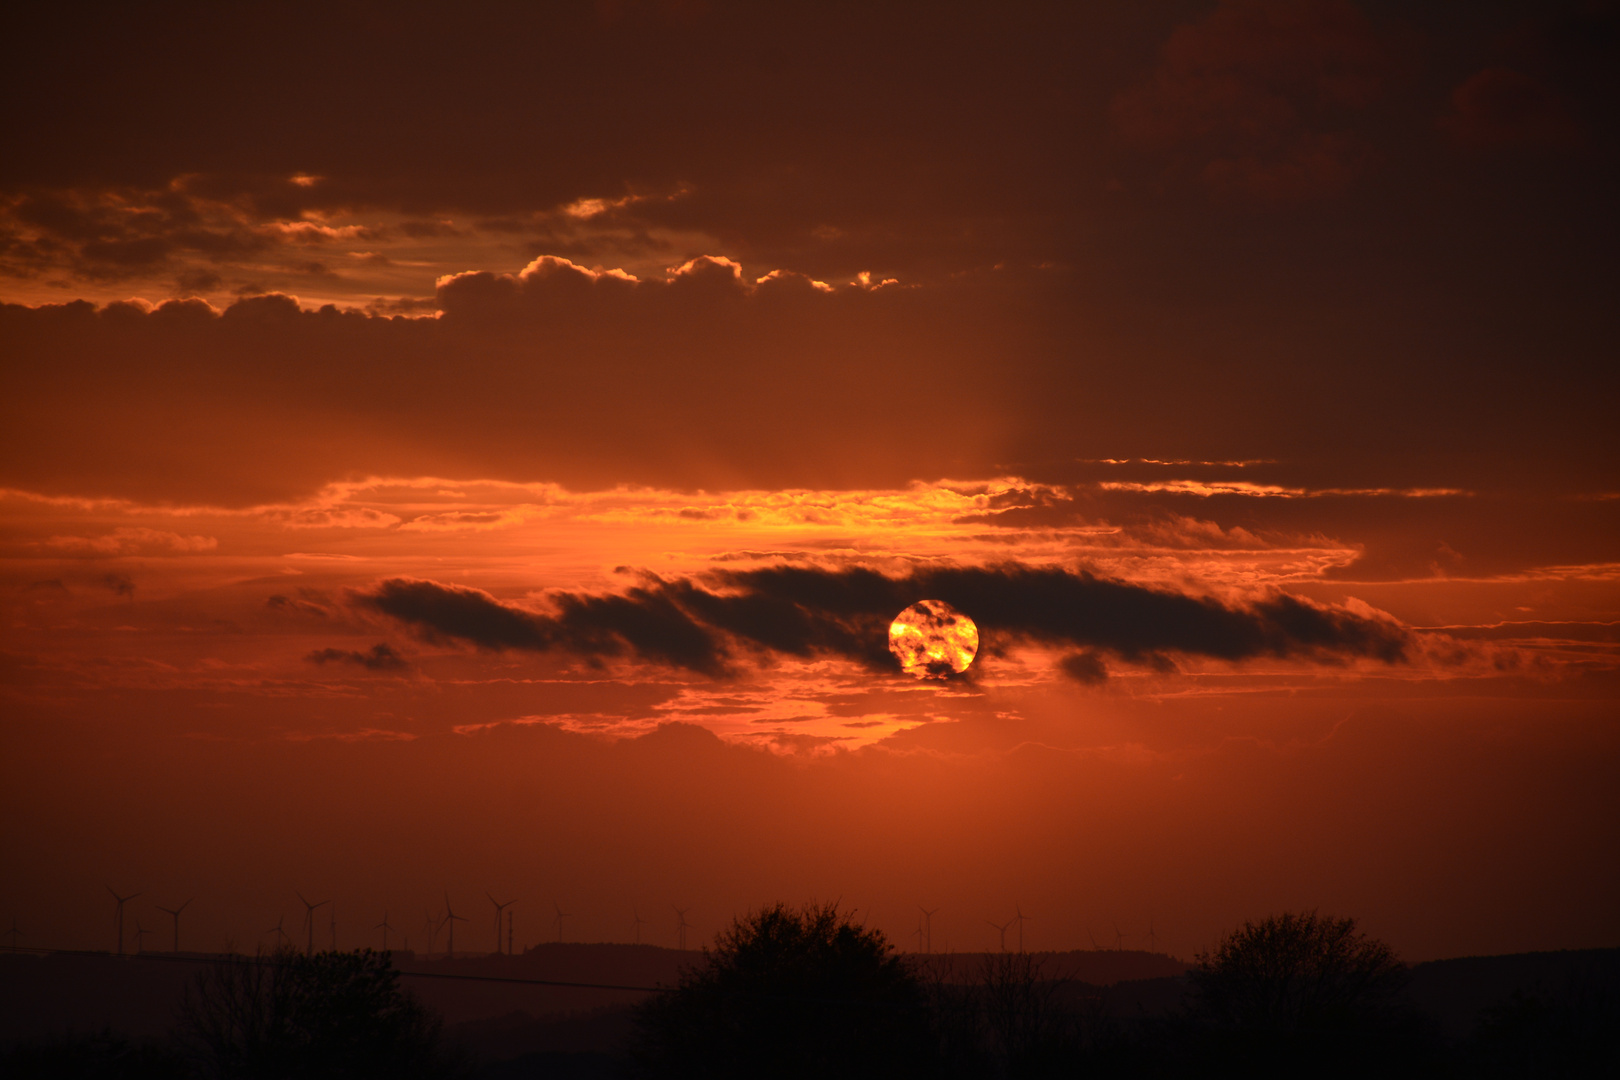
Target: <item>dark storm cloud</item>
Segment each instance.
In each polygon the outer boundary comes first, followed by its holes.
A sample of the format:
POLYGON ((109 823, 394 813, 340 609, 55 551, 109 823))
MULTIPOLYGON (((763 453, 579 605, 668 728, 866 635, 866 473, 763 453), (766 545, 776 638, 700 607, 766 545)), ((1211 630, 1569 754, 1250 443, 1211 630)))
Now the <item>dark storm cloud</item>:
MULTIPOLYGON (((391 579, 355 596, 360 605, 404 621, 428 640, 465 642, 487 649, 559 650, 594 658, 625 655, 707 675, 725 674, 739 650, 792 657, 841 656, 879 670, 895 670, 887 645, 887 626, 895 614, 921 598, 942 598, 974 618, 988 647, 1026 641, 1103 651, 1162 670, 1175 670, 1166 653, 1196 655, 1236 662, 1263 656, 1333 660, 1362 656, 1394 664, 1404 659, 1409 635, 1395 624, 1279 593, 1243 606, 1050 567, 1004 566, 932 568, 897 578, 863 568, 836 570, 785 566, 650 583, 613 594, 553 593, 550 612, 537 612, 503 603, 483 591, 419 580, 391 579)), ((1064 662, 1065 672, 1086 682, 1106 678, 1106 670, 1093 651, 1064 662)))
POLYGON ((321 665, 328 663, 343 663, 356 665, 372 671, 400 671, 409 668, 409 663, 391 646, 386 643, 378 643, 367 651, 345 650, 330 647, 312 651, 304 658, 309 662, 321 665))

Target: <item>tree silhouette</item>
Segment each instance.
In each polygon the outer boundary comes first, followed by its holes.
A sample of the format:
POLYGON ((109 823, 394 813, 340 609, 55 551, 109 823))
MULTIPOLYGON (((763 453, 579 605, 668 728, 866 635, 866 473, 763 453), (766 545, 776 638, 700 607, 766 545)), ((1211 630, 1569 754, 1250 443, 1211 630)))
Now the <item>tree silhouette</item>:
POLYGON ((684 972, 676 988, 649 1001, 638 1013, 637 1063, 645 1076, 677 1078, 907 1077, 928 1072, 929 1035, 923 986, 880 931, 865 929, 832 904, 793 909, 779 903, 737 919, 705 953, 705 964, 684 972))
POLYGON ((288 1078, 394 1078, 422 1080, 460 1075, 460 1063, 440 1045, 440 1021, 400 987, 388 954, 371 952, 324 952, 306 956, 284 949, 268 955, 226 959, 202 974, 183 1000, 179 1035, 204 1076, 222 1080, 288 1078))
POLYGON ((1247 922, 1220 942, 1213 951, 1199 955, 1191 976, 1194 987, 1192 1013, 1211 1032, 1220 1056, 1259 1072, 1275 1069, 1325 1075, 1364 1068, 1375 1058, 1404 1053, 1413 1035, 1396 1000, 1406 981, 1406 969, 1389 946, 1358 931, 1354 920, 1321 916, 1313 912, 1272 915, 1257 923, 1247 922))

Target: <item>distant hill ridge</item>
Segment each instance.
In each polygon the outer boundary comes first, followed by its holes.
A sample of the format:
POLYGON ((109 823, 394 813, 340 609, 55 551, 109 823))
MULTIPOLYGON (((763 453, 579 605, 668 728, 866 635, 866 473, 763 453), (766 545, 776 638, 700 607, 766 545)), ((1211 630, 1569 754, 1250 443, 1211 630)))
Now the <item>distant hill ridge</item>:
MULTIPOLYGON (((633 987, 670 986, 678 980, 681 969, 703 963, 702 951, 617 943, 542 943, 515 955, 459 954, 453 958, 395 952, 396 967, 405 972, 503 978, 527 978, 633 987)), ((1171 977, 1183 974, 1191 965, 1171 956, 1138 950, 1030 951, 1045 977, 1070 979, 1100 986, 1131 980, 1171 977)), ((929 976, 951 982, 973 980, 988 960, 1008 954, 992 952, 905 954, 901 956, 920 965, 929 976)))

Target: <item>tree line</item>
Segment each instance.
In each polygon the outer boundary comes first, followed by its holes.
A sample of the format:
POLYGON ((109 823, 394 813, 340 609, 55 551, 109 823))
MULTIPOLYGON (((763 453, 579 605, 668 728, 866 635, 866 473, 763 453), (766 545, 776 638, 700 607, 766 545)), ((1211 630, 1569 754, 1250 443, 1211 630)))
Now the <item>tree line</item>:
MULTIPOLYGON (((1449 1043, 1402 997, 1409 971, 1389 947, 1361 932, 1354 921, 1311 912, 1278 914, 1239 927, 1195 959, 1176 1008, 1132 1013, 1110 1002, 1107 991, 1072 981, 1031 953, 992 954, 969 979, 947 981, 899 954, 880 931, 864 927, 833 905, 774 905, 737 917, 678 983, 636 1007, 635 1037, 624 1058, 600 1062, 594 1075, 694 1080, 846 1078, 1004 1080, 1068 1077, 1567 1077, 1620 1075, 1620 1006, 1609 987, 1516 997, 1485 1013, 1471 1040, 1449 1043)), ((190 1080, 452 1080, 481 1074, 471 1056, 445 1038, 439 1019, 404 989, 388 954, 368 950, 302 955, 283 949, 262 957, 224 959, 199 975, 181 1004, 173 1037, 164 1044, 136 1044, 108 1033, 27 1043, 0 1054, 0 1073, 10 1077, 186 1078, 190 1080)))

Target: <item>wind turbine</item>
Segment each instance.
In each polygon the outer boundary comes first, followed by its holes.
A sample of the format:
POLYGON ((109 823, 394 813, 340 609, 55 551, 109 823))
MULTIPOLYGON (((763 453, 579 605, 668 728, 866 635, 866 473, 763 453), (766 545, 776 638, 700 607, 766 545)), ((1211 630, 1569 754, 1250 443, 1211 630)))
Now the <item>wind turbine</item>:
POLYGON ((1150 914, 1150 926, 1147 935, 1150 951, 1156 951, 1156 935, 1154 929, 1153 919, 1150 914))
POLYGON ((190 898, 176 909, 169 909, 158 905, 158 910, 171 915, 173 919, 174 932, 172 952, 178 953, 179 931, 179 915, 191 903, 194 898, 190 898))
POLYGON ((918 906, 925 919, 925 951, 931 953, 931 920, 932 914, 936 913, 941 909, 937 908, 931 910, 918 906))
POLYGON ((284 913, 278 917, 278 922, 276 926, 265 931, 267 933, 275 933, 286 946, 290 947, 291 938, 284 930, 284 913))
POLYGON ((384 952, 389 951, 388 942, 388 934, 395 929, 389 923, 386 911, 383 921, 375 926, 374 928, 383 930, 383 948, 384 952))
POLYGON ((1028 921, 1028 917, 1023 915, 1020 904, 1015 904, 1016 915, 1014 920, 1017 924, 1018 928, 1018 950, 1020 953, 1024 952, 1024 922, 1028 921))
POLYGON ((1123 944, 1126 936, 1120 931, 1116 922, 1115 927, 1116 932, 1115 937, 1115 951, 1123 951, 1123 944))
POLYGON ((686 919, 686 914, 689 909, 674 908, 678 916, 678 946, 680 950, 686 951, 686 932, 691 926, 686 919))
POLYGON ((466 917, 456 915, 451 907, 447 890, 445 894, 446 908, 446 914, 445 921, 448 926, 447 947, 446 959, 453 959, 454 954, 453 945, 453 930, 455 921, 469 921, 466 917))
POLYGON ((1000 951, 1006 952, 1005 935, 1007 931, 1013 924, 1014 920, 1009 920, 1003 924, 997 924, 992 921, 986 920, 988 924, 997 929, 1000 935, 1000 951))
POLYGON ((1100 947, 1094 935, 1087 927, 1088 938, 1091 940, 1093 951, 1101 951, 1100 947))
POLYGON ((639 909, 633 908, 635 931, 635 944, 639 945, 641 936, 641 928, 645 921, 639 915, 639 909))
POLYGON ((117 904, 117 911, 116 915, 118 940, 117 951, 118 955, 123 955, 124 950, 123 946, 124 938, 123 928, 124 922, 124 906, 127 901, 138 897, 141 893, 131 894, 127 896, 121 896, 107 886, 107 890, 114 898, 117 904))
POLYGON ((563 920, 567 917, 571 917, 571 913, 567 913, 562 910, 559 904, 554 903, 554 907, 556 911, 557 939, 560 944, 563 940, 563 920))
POLYGON ((146 930, 137 917, 137 954, 144 952, 144 937, 148 934, 153 933, 156 931, 146 930))
POLYGON ((516 902, 516 899, 503 903, 495 901, 492 895, 486 890, 486 896, 495 908, 495 941, 496 947, 495 952, 498 956, 501 952, 501 935, 504 910, 516 902))
POLYGON ((307 932, 306 955, 313 955, 313 913, 315 909, 331 902, 328 900, 312 903, 295 890, 296 894, 306 907, 306 928, 307 932))

